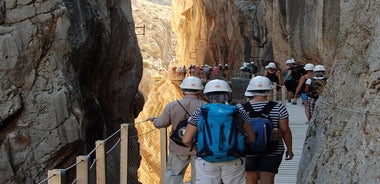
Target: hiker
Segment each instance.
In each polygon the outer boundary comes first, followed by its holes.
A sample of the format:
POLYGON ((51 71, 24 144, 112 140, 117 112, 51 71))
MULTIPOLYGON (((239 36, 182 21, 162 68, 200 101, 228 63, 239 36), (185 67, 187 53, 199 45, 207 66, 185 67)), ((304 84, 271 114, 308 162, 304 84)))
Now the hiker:
POLYGON ((222 182, 226 184, 235 183, 241 184, 246 182, 244 168, 245 159, 241 155, 244 149, 244 142, 242 133, 247 135, 248 142, 254 141, 254 135, 249 121, 242 122, 240 118, 240 113, 236 106, 228 105, 231 100, 231 86, 224 80, 215 79, 210 81, 205 85, 204 94, 210 103, 199 108, 190 116, 183 140, 183 142, 189 146, 193 145, 193 140, 196 135, 197 139, 197 147, 196 170, 197 174, 196 183, 205 184, 218 184, 222 182))
POLYGON ((295 60, 291 68, 292 72, 291 71, 292 79, 295 81, 295 85, 293 90, 294 90, 293 96, 294 98, 292 103, 293 105, 297 105, 297 102, 298 98, 296 98, 295 93, 297 87, 300 79, 302 76, 306 74, 306 72, 303 65, 298 64, 295 60))
MULTIPOLYGON (((202 81, 197 77, 191 76, 184 79, 180 85, 183 95, 184 95, 182 99, 173 101, 167 104, 164 109, 162 113, 159 117, 152 117, 148 119, 153 122, 154 126, 158 128, 163 128, 172 125, 172 133, 177 127, 180 121, 189 117, 188 113, 192 113, 199 107, 205 104, 206 102, 201 100, 199 96, 203 89, 202 81)), ((188 147, 178 145, 170 138, 169 147, 169 154, 166 169, 164 181, 165 184, 176 184, 183 183, 184 175, 187 168, 191 162, 191 177, 192 183, 195 183, 196 174, 194 161, 195 151, 190 152, 188 147)))
POLYGON ((306 69, 306 74, 301 77, 298 83, 295 94, 296 94, 295 98, 297 98, 301 97, 302 103, 304 106, 305 110, 305 114, 307 118, 307 122, 311 121, 310 120, 309 112, 308 107, 308 99, 307 95, 305 91, 306 80, 312 78, 313 76, 314 65, 310 63, 306 64, 304 67, 305 71, 306 69))
MULTIPOLYGON (((294 59, 290 59, 285 62, 286 66, 283 72, 283 78, 284 84, 287 90, 287 102, 290 103, 291 103, 294 98, 295 92, 296 92, 297 82, 292 76, 292 70, 294 69, 293 65, 294 65, 295 61, 294 59)), ((296 105, 296 101, 294 101, 294 102, 296 105)))
MULTIPOLYGON (((274 151, 268 152, 258 155, 251 155, 249 150, 246 153, 246 163, 245 168, 247 180, 246 184, 257 184, 260 179, 260 184, 273 184, 275 176, 278 172, 278 169, 282 161, 284 151, 286 154, 285 160, 289 160, 293 159, 292 142, 292 134, 289 126, 288 117, 289 117, 287 109, 280 103, 270 102, 274 104, 267 114, 277 131, 273 133, 273 139, 277 141, 277 145, 274 151), (286 152, 285 149, 284 142, 286 146, 286 152)), ((246 89, 245 96, 252 98, 249 103, 254 111, 260 112, 270 103, 267 98, 268 95, 272 89, 271 81, 267 77, 257 76, 250 80, 249 84, 246 89)), ((246 111, 242 104, 237 104, 237 107, 243 112, 242 117, 246 122, 249 117, 249 112, 246 111)))
POLYGON ((307 93, 308 99, 308 108, 309 116, 310 120, 314 111, 315 104, 319 97, 323 91, 326 84, 327 79, 325 76, 326 69, 325 68, 323 65, 316 65, 313 70, 313 77, 306 80, 305 85, 305 92, 307 93))
POLYGON ((224 64, 223 72, 223 76, 224 80, 229 81, 231 81, 231 70, 228 65, 229 64, 224 64))
POLYGON ((277 90, 280 90, 282 82, 282 80, 281 71, 277 69, 277 67, 275 63, 273 62, 271 62, 267 65, 269 69, 268 70, 264 72, 264 76, 268 78, 269 78, 272 83, 276 83, 276 86, 277 90))

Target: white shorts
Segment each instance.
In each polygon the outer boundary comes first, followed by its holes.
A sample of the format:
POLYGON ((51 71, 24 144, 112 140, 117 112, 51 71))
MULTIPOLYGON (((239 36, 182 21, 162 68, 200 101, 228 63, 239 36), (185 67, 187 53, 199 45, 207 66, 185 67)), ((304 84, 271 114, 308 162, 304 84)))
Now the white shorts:
POLYGON ((197 157, 195 160, 196 168, 196 184, 210 184, 221 183, 222 180, 226 184, 246 184, 245 171, 245 158, 239 158, 231 161, 223 162, 219 162, 211 163, 206 161, 201 158, 197 157))

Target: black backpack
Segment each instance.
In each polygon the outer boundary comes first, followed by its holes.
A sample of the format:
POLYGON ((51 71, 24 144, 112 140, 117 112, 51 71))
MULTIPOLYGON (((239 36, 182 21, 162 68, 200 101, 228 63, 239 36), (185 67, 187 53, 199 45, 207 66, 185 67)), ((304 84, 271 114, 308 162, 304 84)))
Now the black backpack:
POLYGON ((177 101, 179 104, 183 109, 186 113, 187 117, 186 115, 185 118, 178 123, 177 127, 173 130, 172 131, 171 136, 170 134, 170 139, 174 141, 177 144, 184 147, 188 147, 183 143, 182 137, 183 138, 185 131, 186 127, 188 123, 187 121, 189 116, 190 116, 189 112, 183 107, 181 103, 177 100, 177 101))
POLYGON ((307 73, 303 66, 299 66, 292 68, 292 70, 291 75, 293 79, 298 81, 298 79, 299 81, 301 77, 307 73))

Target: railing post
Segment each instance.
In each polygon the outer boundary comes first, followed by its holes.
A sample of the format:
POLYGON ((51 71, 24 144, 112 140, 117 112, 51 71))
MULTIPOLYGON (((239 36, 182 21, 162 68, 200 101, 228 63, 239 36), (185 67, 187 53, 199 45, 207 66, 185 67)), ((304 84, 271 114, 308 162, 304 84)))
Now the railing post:
POLYGON ((77 156, 76 158, 76 162, 78 163, 76 167, 76 183, 79 184, 88 184, 89 182, 89 161, 88 163, 89 156, 85 155, 83 156, 77 156))
POLYGON ((273 85, 273 99, 271 100, 276 101, 277 101, 277 83, 274 82, 273 85))
POLYGON ((65 182, 65 170, 61 169, 55 169, 51 170, 48 170, 48 178, 51 178, 48 180, 48 184, 64 184, 65 182))
POLYGON ((127 184, 128 182, 128 124, 123 124, 121 125, 120 138, 120 179, 119 183, 122 184, 127 184))
POLYGON ((287 94, 286 87, 285 86, 281 86, 281 100, 283 105, 286 106, 286 98, 287 94))
POLYGON ((99 141, 96 141, 96 148, 97 146, 96 153, 96 183, 99 184, 106 184, 106 163, 105 145, 105 141, 101 140, 97 140, 99 141))
POLYGON ((167 128, 160 128, 160 148, 161 158, 160 156, 161 163, 161 178, 160 183, 163 184, 164 184, 164 179, 166 170, 167 158, 167 128))

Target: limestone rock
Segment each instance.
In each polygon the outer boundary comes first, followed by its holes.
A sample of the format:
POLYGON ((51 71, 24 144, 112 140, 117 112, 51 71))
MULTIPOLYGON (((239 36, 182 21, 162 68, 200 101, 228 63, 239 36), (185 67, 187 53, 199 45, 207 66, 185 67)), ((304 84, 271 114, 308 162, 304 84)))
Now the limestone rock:
MULTIPOLYGON (((47 175, 47 170, 54 168, 65 168, 75 163, 75 157, 81 154, 86 154, 94 148, 96 140, 102 139, 119 129, 121 123, 132 122, 141 109, 143 98, 136 95, 142 72, 142 60, 136 38, 129 0, 113 1, 91 1, 85 0, 63 1, 59 0, 39 1, 32 1, 0 0, 0 82, 1 86, 0 99, 0 168, 1 172, 0 179, 1 183, 33 183, 43 180, 47 175)), ((131 147, 134 151, 129 154, 135 158, 130 163, 130 183, 137 183, 137 170, 139 163, 138 140, 131 140, 131 147)), ((116 168, 108 169, 109 175, 114 175, 116 168)), ((137 134, 136 129, 131 127, 131 135, 137 134)), ((72 177, 69 170, 68 179, 72 177)))

